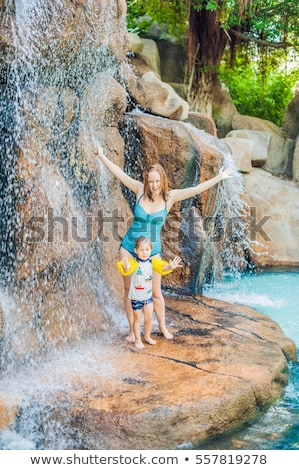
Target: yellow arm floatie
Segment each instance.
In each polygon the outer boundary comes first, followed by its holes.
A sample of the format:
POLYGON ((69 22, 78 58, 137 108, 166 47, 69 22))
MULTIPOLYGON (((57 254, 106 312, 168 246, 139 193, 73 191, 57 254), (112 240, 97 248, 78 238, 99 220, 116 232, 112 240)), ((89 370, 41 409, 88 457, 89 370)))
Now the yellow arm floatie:
POLYGON ((164 266, 170 264, 164 260, 160 258, 152 258, 152 261, 153 269, 157 272, 162 275, 170 274, 173 270, 172 269, 165 271, 162 270, 164 266))
POLYGON ((119 261, 117 264, 118 268, 122 275, 127 276, 131 274, 136 270, 138 266, 138 262, 134 259, 132 258, 128 258, 128 261, 130 266, 128 271, 123 270, 122 261, 119 261))

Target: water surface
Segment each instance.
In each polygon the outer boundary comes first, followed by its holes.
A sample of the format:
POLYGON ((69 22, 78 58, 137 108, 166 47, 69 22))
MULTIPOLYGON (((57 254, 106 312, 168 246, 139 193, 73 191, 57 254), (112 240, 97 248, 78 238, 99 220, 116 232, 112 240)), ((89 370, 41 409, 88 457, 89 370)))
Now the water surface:
MULTIPOLYGON (((257 272, 242 274, 236 277, 229 275, 224 276, 223 281, 212 286, 205 286, 203 294, 209 297, 220 299, 228 302, 247 305, 262 313, 266 314, 280 325, 285 335, 292 339, 299 350, 299 329, 298 314, 299 292, 299 269, 284 269, 265 271, 261 270, 257 272)), ((256 422, 245 427, 239 431, 205 443, 199 448, 219 450, 223 449, 280 450, 292 450, 299 449, 299 362, 290 364, 290 381, 285 390, 284 396, 278 401, 256 422)))

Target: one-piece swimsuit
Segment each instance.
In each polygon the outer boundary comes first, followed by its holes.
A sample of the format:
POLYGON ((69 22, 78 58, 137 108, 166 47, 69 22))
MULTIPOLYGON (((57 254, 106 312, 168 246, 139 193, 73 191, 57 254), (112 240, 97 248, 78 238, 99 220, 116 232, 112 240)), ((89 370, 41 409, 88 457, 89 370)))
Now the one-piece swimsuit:
POLYGON ((140 200, 144 195, 142 194, 138 200, 134 208, 134 220, 132 225, 122 239, 121 246, 124 248, 134 256, 136 256, 134 251, 136 240, 138 237, 142 235, 150 239, 152 246, 151 257, 161 253, 161 232, 167 216, 167 212, 166 201, 165 204, 165 209, 149 214, 144 210, 140 204, 140 200))

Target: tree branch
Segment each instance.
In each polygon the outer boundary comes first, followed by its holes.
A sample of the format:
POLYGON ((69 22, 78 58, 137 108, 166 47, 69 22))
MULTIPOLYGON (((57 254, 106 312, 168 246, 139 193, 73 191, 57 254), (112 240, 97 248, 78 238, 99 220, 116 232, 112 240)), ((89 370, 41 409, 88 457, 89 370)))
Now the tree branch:
POLYGON ((279 49, 283 49, 287 48, 294 47, 294 48, 299 47, 299 43, 281 42, 275 42, 267 41, 249 36, 243 33, 241 33, 232 29, 228 32, 236 37, 244 41, 249 42, 253 42, 259 45, 279 49))

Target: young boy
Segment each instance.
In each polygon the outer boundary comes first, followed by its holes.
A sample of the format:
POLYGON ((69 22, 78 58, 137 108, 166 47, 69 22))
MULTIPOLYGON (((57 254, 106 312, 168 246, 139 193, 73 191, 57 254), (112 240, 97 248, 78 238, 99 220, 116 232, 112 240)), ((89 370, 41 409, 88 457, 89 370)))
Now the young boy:
POLYGON ((150 336, 152 328, 153 301, 152 292, 152 275, 153 269, 163 275, 169 274, 176 268, 180 266, 181 258, 177 256, 168 263, 160 258, 154 258, 150 259, 152 249, 152 245, 149 239, 143 236, 137 238, 134 250, 137 256, 137 259, 124 257, 118 263, 118 267, 122 275, 131 275, 131 281, 129 293, 129 299, 131 299, 132 307, 134 315, 134 320, 133 327, 135 338, 135 346, 140 349, 144 348, 141 338, 140 332, 142 316, 142 310, 144 314, 144 338, 146 342, 152 345, 157 342, 150 336))

